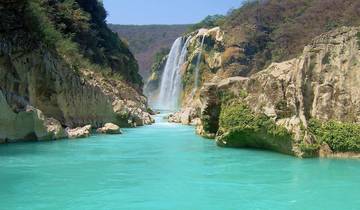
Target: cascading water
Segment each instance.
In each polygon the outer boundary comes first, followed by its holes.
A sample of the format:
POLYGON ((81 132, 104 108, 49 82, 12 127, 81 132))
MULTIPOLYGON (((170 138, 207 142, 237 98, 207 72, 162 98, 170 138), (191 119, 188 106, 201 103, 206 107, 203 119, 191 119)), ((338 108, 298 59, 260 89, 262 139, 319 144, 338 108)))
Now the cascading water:
POLYGON ((202 55, 203 47, 205 38, 205 34, 204 36, 203 34, 201 43, 200 47, 200 51, 197 58, 196 66, 195 71, 194 92, 199 88, 199 78, 200 64, 202 55))
POLYGON ((177 109, 179 105, 179 101, 181 90, 181 67, 184 63, 186 59, 187 52, 187 48, 190 38, 187 38, 185 42, 183 37, 179 37, 174 43, 170 51, 165 67, 162 77, 160 88, 160 93, 156 108, 169 110, 173 110, 177 109))

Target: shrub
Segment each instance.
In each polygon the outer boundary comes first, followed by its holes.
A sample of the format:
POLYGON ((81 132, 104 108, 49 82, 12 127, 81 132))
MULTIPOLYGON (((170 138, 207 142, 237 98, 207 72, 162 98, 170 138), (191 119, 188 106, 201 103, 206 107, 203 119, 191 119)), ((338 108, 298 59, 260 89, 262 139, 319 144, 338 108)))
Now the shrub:
POLYGON ((220 26, 224 23, 225 19, 225 16, 221 15, 210 15, 205 18, 205 19, 200 22, 189 27, 189 31, 193 31, 197 30, 201 28, 213 28, 219 26, 220 26))
POLYGON ((44 3, 40 0, 29 0, 27 3, 25 10, 25 14, 27 22, 29 26, 30 29, 34 31, 38 39, 43 41, 48 47, 55 47, 58 41, 59 41, 63 38, 62 37, 61 33, 57 31, 52 23, 47 16, 47 14, 43 5, 44 3))
POLYGON ((126 80, 135 84, 142 85, 142 79, 138 72, 138 65, 134 57, 124 43, 108 28, 105 20, 106 16, 105 10, 100 2, 96 0, 64 0, 58 1, 50 0, 27 0, 25 10, 25 23, 30 33, 41 43, 47 48, 55 51, 59 55, 77 72, 82 68, 92 68, 95 66, 101 66, 101 68, 94 68, 94 70, 102 71, 106 71, 110 69, 126 80))
POLYGON ((292 137, 286 128, 277 125, 273 120, 262 114, 254 114, 248 106, 241 102, 235 101, 222 108, 220 116, 220 128, 218 134, 223 134, 217 138, 217 145, 231 147, 247 147, 267 149, 287 154, 293 154, 292 147, 292 137))
POLYGON ((311 144, 301 143, 299 146, 301 151, 305 154, 306 157, 313 157, 318 155, 318 152, 320 148, 320 144, 311 144))
POLYGON ((309 131, 313 133, 316 136, 318 143, 325 142, 330 146, 333 151, 342 152, 349 152, 347 151, 356 152, 360 152, 360 124, 354 123, 332 121, 326 122, 321 122, 317 120, 312 119, 309 123, 309 131))
POLYGON ((233 101, 228 103, 228 105, 223 105, 220 115, 220 120, 219 124, 221 129, 225 131, 229 130, 233 128, 250 130, 253 132, 265 133, 266 135, 270 135, 276 137, 289 137, 290 135, 286 128, 277 125, 273 120, 266 116, 262 114, 255 114, 245 103, 237 101, 233 101))
POLYGON ((242 103, 236 103, 232 102, 234 103, 224 107, 223 106, 220 116, 220 127, 223 129, 227 130, 235 127, 246 128, 251 128, 255 130, 258 129, 258 123, 256 117, 249 108, 248 106, 242 103))

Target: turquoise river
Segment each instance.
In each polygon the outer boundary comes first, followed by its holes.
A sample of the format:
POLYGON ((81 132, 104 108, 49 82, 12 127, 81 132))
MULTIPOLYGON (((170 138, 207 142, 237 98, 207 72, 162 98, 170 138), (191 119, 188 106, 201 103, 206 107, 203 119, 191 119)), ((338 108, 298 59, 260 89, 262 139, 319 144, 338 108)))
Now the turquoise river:
POLYGON ((108 136, 104 135, 78 140, 68 140, 49 142, 0 145, 0 210, 102 210, 131 209, 150 210, 270 210, 343 210, 360 209, 360 160, 312 159, 297 159, 289 156, 263 151, 219 148, 211 141, 195 136, 193 127, 165 123, 158 115, 156 124, 134 129, 125 129, 123 135, 108 136))

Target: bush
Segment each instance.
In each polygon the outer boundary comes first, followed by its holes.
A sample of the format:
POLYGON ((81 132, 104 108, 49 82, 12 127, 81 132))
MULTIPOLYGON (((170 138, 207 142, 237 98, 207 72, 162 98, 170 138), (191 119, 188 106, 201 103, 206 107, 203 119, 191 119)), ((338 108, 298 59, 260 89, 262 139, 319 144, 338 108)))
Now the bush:
POLYGON ((255 130, 258 129, 258 124, 256 118, 256 117, 248 107, 249 106, 242 104, 244 103, 234 103, 222 108, 222 110, 220 116, 220 127, 223 129, 227 130, 235 127, 246 128, 251 128, 255 130))
POLYGON ((229 147, 249 147, 254 148, 267 149, 287 154, 293 154, 292 147, 292 137, 285 127, 279 126, 271 119, 264 115, 254 113, 248 106, 241 102, 235 101, 222 108, 220 116, 220 128, 218 134, 222 134, 217 140, 218 145, 229 147))
POLYGON ((44 3, 40 0, 29 0, 26 5, 25 12, 26 19, 30 29, 34 31, 38 39, 44 41, 42 42, 51 48, 56 47, 56 45, 62 38, 62 34, 56 30, 56 29, 52 23, 49 19, 45 10, 44 3))
POLYGON ((314 134, 316 138, 319 143, 326 142, 330 147, 333 151, 340 152, 360 152, 360 124, 353 123, 349 123, 345 122, 345 123, 334 121, 325 122, 321 122, 317 120, 312 119, 309 123, 309 131, 314 134))
POLYGON ((219 26, 220 26, 224 23, 225 19, 225 16, 221 15, 210 15, 205 18, 205 19, 200 22, 189 27, 189 31, 194 31, 202 28, 206 28, 208 29, 213 28, 219 26))
POLYGON ((301 143, 299 146, 301 151, 305 154, 305 157, 313 157, 317 156, 320 148, 320 144, 311 144, 301 143))
POLYGON ((291 136, 287 130, 287 129, 281 126, 276 125, 274 121, 268 117, 262 114, 255 114, 247 105, 242 102, 236 101, 232 101, 227 105, 223 106, 220 115, 220 120, 219 124, 221 129, 225 132, 233 128, 250 130, 253 132, 258 132, 262 133, 276 137, 287 137, 291 136))
POLYGON ((64 0, 58 1, 50 0, 27 0, 25 10, 25 23, 32 36, 48 49, 52 49, 63 58, 77 72, 82 68, 92 68, 99 65, 103 68, 94 68, 94 70, 103 71, 111 70, 128 81, 136 84, 142 86, 142 79, 138 72, 138 65, 134 57, 124 43, 107 27, 106 20, 106 12, 102 4, 96 0, 64 0))

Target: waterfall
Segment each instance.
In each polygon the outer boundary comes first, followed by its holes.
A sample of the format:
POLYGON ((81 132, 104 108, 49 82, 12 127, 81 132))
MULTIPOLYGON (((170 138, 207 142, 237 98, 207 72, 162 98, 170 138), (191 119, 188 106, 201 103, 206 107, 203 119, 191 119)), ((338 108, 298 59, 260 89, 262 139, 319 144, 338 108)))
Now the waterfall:
POLYGON ((159 98, 157 104, 157 108, 169 110, 173 110, 178 108, 179 104, 181 89, 182 89, 181 82, 181 67, 184 63, 186 59, 187 51, 187 47, 190 40, 190 37, 185 41, 183 37, 179 37, 181 38, 176 39, 170 51, 162 76, 160 88, 160 93, 159 98))
POLYGON ((196 66, 195 71, 194 92, 199 88, 199 78, 200 64, 202 55, 203 47, 205 38, 205 34, 204 36, 203 34, 201 43, 200 47, 200 51, 197 58, 196 66))

